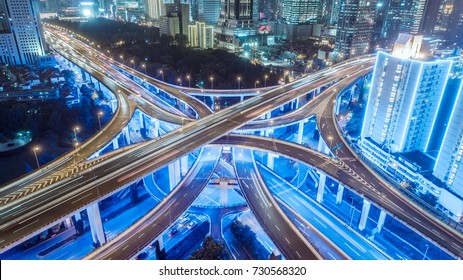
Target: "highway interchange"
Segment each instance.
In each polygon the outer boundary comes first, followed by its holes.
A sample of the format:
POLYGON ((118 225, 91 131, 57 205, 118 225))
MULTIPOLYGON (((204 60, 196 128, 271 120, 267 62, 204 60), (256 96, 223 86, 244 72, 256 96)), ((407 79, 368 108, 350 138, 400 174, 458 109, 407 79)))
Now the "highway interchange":
MULTIPOLYGON (((3 249, 26 239, 35 232, 61 220, 70 214, 83 209, 89 204, 116 191, 122 187, 163 166, 172 160, 208 143, 243 146, 268 150, 288 156, 317 167, 327 174, 354 189, 395 216, 403 220, 448 249, 461 258, 463 250, 461 234, 455 232, 415 207, 385 184, 357 159, 345 145, 339 151, 340 162, 298 145, 283 144, 271 139, 256 139, 246 136, 226 135, 231 131, 240 128, 254 129, 283 124, 288 121, 284 116, 274 120, 251 121, 323 85, 328 85, 345 77, 354 79, 368 73, 373 61, 370 57, 322 71, 303 79, 274 89, 212 114, 208 107, 196 104, 192 105, 201 118, 159 138, 115 154, 94 164, 86 166, 78 173, 51 182, 52 188, 44 188, 40 191, 7 203, 2 208, 0 215, 0 230, 3 249)), ((120 86, 116 83, 111 84, 88 65, 81 63, 83 68, 97 78, 105 81, 106 85, 116 92, 122 91, 118 99, 119 104, 128 104, 117 108, 125 108, 125 114, 115 113, 113 120, 124 119, 113 126, 109 124, 104 132, 99 134, 100 140, 91 140, 87 146, 81 148, 79 154, 83 159, 120 132, 137 105, 126 97, 133 95, 134 83, 128 88, 120 86)), ((298 110, 298 115, 290 117, 295 121, 302 119, 308 115, 316 113, 322 135, 335 137, 335 143, 341 143, 343 137, 339 136, 333 116, 333 102, 337 92, 333 90, 323 94, 304 105, 304 110, 298 110)), ((133 225, 123 236, 127 238, 124 242, 117 239, 96 251, 93 257, 120 259, 129 258, 135 254, 134 250, 157 236, 151 232, 150 238, 138 238, 143 244, 132 244, 135 234, 127 234, 137 226, 133 225)), ((171 196, 183 196, 184 200, 177 201, 182 207, 174 207, 170 196, 151 213, 150 227, 158 225, 160 233, 167 225, 166 221, 161 221, 168 213, 170 219, 180 215, 192 202, 195 194, 177 189, 171 196)), ((26 176, 22 185, 17 185, 14 190, 19 190, 62 169, 64 164, 73 165, 69 160, 38 175, 26 176)), ((290 254, 288 258, 312 259, 321 257, 312 249, 306 249, 303 256, 290 254)), ((175 89, 176 97, 191 105, 188 96, 175 89)), ((187 117, 171 115, 178 123, 187 117)), ((112 71, 106 66, 99 66, 107 72, 112 71)), ((286 227, 287 220, 283 220, 281 227, 286 227)), ((172 90, 164 84, 166 91, 172 90)), ((300 237, 293 240, 306 240, 300 237)), ((296 230, 293 234, 301 234, 296 230)), ((140 87, 135 90, 141 92, 140 87)), ((309 248, 311 244, 304 244, 309 248)))

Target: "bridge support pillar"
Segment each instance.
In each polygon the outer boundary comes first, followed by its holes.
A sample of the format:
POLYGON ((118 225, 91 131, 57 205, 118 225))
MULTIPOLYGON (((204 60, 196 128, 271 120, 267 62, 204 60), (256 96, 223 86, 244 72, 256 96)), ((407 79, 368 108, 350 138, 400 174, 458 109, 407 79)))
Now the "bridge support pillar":
POLYGON ((296 98, 294 101, 294 106, 295 104, 294 109, 295 110, 297 110, 299 108, 300 104, 300 102, 299 98, 296 98))
POLYGON ((115 150, 119 149, 119 145, 118 140, 119 137, 117 137, 112 140, 113 150, 115 150))
POLYGON ((365 229, 371 204, 371 203, 364 199, 362 209, 361 216, 358 227, 359 230, 363 230, 365 229))
POLYGON ((156 240, 156 248, 155 246, 156 258, 158 260, 165 260, 166 254, 164 246, 163 237, 162 233, 156 240))
POLYGON ((99 247, 104 244, 106 243, 106 239, 102 223, 101 218, 98 202, 97 202, 87 207, 87 212, 91 230, 93 241, 94 248, 95 247, 99 247))
POLYGON ((321 137, 319 140, 318 147, 318 151, 322 153, 330 155, 329 154, 330 151, 329 148, 325 142, 321 137))
POLYGON ((72 227, 72 221, 70 217, 69 217, 65 219, 64 222, 65 227, 68 228, 72 227))
POLYGON ((139 115, 140 130, 144 129, 145 127, 144 116, 142 112, 140 110, 139 115))
POLYGON ((317 194, 316 198, 317 202, 322 203, 323 201, 323 197, 325 185, 326 179, 326 175, 322 173, 320 173, 320 177, 317 188, 317 194))
POLYGON ((123 132, 122 133, 127 146, 131 144, 130 137, 129 128, 126 126, 123 130, 123 132))
POLYGON ((280 157, 277 155, 272 153, 268 153, 267 156, 267 167, 272 170, 274 170, 274 159, 280 157))
POLYGON ((159 120, 157 119, 154 120, 154 125, 155 137, 158 137, 160 135, 159 131, 160 123, 159 125, 159 120))
POLYGON ((260 135, 264 137, 268 136, 269 135, 268 130, 269 129, 263 129, 260 131, 260 135))
POLYGON ((303 135, 304 131, 304 121, 299 121, 298 131, 297 136, 297 142, 298 144, 302 144, 303 135))
POLYGON ((181 169, 180 167, 181 171, 181 175, 184 176, 187 174, 188 170, 188 155, 181 157, 180 161, 181 169))
POLYGON ((266 119, 270 119, 271 117, 271 111, 267 113, 265 117, 266 119))
POLYGON ((172 162, 168 165, 169 181, 170 190, 173 190, 180 181, 180 163, 179 159, 176 159, 176 160, 172 162))
POLYGON ((84 228, 82 218, 80 212, 77 212, 72 218, 76 232, 77 237, 78 236, 83 234, 84 230, 84 228))
POLYGON ((341 204, 342 199, 343 195, 344 187, 340 182, 338 185, 338 188, 336 196, 336 203, 337 205, 341 204))
POLYGON ((242 94, 240 97, 240 102, 243 102, 244 100, 244 96, 242 94))
POLYGON ((228 182, 226 181, 220 181, 220 195, 219 202, 220 206, 224 206, 228 205, 228 182))
POLYGON ((380 215, 378 219, 377 228, 376 226, 377 233, 380 233, 385 221, 385 219, 387 215, 387 213, 385 211, 381 210, 380 215))

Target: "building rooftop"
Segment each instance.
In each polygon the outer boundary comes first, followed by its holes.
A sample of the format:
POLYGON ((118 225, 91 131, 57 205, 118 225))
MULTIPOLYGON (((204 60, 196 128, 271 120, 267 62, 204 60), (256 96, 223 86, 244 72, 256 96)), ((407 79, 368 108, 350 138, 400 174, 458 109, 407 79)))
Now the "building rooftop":
POLYGON ((417 165, 421 168, 419 168, 419 173, 424 174, 422 173, 430 172, 432 173, 435 163, 435 159, 424 153, 420 151, 413 151, 411 152, 394 154, 397 158, 401 158, 412 164, 417 165))

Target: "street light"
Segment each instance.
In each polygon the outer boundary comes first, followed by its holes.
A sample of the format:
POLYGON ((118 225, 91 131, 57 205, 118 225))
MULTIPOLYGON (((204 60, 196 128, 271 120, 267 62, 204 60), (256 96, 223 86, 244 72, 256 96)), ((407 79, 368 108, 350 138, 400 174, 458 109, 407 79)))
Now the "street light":
POLYGON ((214 87, 214 83, 213 85, 214 77, 212 76, 210 77, 211 83, 211 88, 213 91, 214 87))
POLYGON ((177 80, 178 83, 181 87, 182 85, 182 79, 179 77, 177 80))
POLYGON ((39 146, 38 148, 37 146, 33 148, 33 150, 35 157, 38 169, 39 167, 40 169, 39 160, 38 162, 37 151, 39 150, 39 146))
POLYGON ((78 142, 77 133, 77 132, 80 128, 77 126, 72 130, 74 130, 75 140, 76 144, 78 142))
POLYGON ((186 77, 188 81, 188 85, 190 89, 191 88, 190 77, 190 75, 187 75, 186 77))
POLYGON ((123 64, 124 64, 124 59, 123 61, 124 57, 121 55, 120 54, 120 58, 123 64))
POLYGON ((264 78, 264 82, 265 80, 264 86, 267 87, 266 83, 268 76, 269 75, 265 75, 264 78))
POLYGON ((102 114, 103 116, 103 112, 101 111, 99 111, 97 115, 98 116, 98 120, 100 131, 101 129, 101 119, 100 121, 102 114))
POLYGON ((257 88, 258 83, 259 85, 259 80, 256 80, 255 83, 255 88, 257 88))
POLYGON ((77 142, 75 142, 75 146, 76 154, 75 152, 73 159, 74 157, 74 164, 76 164, 76 159, 78 155, 77 150, 79 143, 77 142))
POLYGON ((164 82, 164 75, 163 70, 159 70, 159 74, 160 73, 162 77, 162 81, 164 82))
POLYGON ((240 89, 240 85, 241 77, 239 76, 237 77, 238 85, 238 89, 240 89))
POLYGON ((146 64, 142 64, 143 70, 144 68, 144 72, 146 75, 146 64))

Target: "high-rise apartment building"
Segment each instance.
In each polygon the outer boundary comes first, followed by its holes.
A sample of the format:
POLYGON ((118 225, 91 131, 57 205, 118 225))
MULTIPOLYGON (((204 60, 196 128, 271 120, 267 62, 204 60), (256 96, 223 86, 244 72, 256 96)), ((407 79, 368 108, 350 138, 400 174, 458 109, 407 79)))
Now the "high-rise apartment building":
POLYGON ((370 43, 374 27, 375 12, 376 0, 367 1, 363 0, 340 0, 341 2, 340 8, 338 16, 337 29, 335 47, 333 54, 333 60, 338 61, 344 60, 353 57, 366 54, 370 51, 370 43))
POLYGON ((205 49, 209 48, 213 48, 214 44, 214 35, 213 26, 208 26, 201 22, 197 22, 193 25, 189 25, 188 30, 188 36, 189 42, 191 47, 197 47, 205 49))
POLYGON ((398 38, 392 55, 382 52, 378 52, 362 130, 362 142, 365 147, 375 145, 388 153, 418 151, 426 153, 451 67, 452 62, 447 60, 423 61, 417 60, 422 38, 401 33, 398 38))
POLYGON ((456 101, 452 109, 451 117, 447 126, 445 136, 435 164, 433 175, 450 187, 454 192, 463 197, 463 117, 463 83, 462 81, 456 101))
POLYGON ((165 16, 166 14, 164 0, 147 0, 146 3, 146 11, 148 18, 153 19, 158 19, 162 16, 165 16))
POLYGON ((320 22, 322 16, 323 6, 323 1, 319 0, 284 0, 283 3, 283 17, 288 24, 294 24, 309 23, 314 24, 320 22))
POLYGON ((30 0, 1 0, 0 3, 0 33, 0 62, 13 65, 22 64, 33 65, 37 57, 45 54, 43 33, 41 27, 37 2, 30 0))
MULTIPOLYGON (((173 18, 178 17, 179 25, 179 33, 177 34, 182 34, 186 36, 187 36, 188 32, 188 26, 190 23, 190 14, 189 16, 190 11, 189 4, 187 3, 183 3, 179 0, 175 0, 173 1, 169 1, 171 2, 165 4, 166 17, 173 18)), ((166 22, 164 18, 162 22, 166 22)))
POLYGON ((174 36, 178 34, 180 34, 180 29, 181 31, 179 16, 175 13, 169 13, 171 14, 165 16, 161 16, 159 20, 159 30, 161 35, 165 34, 166 35, 174 36))

